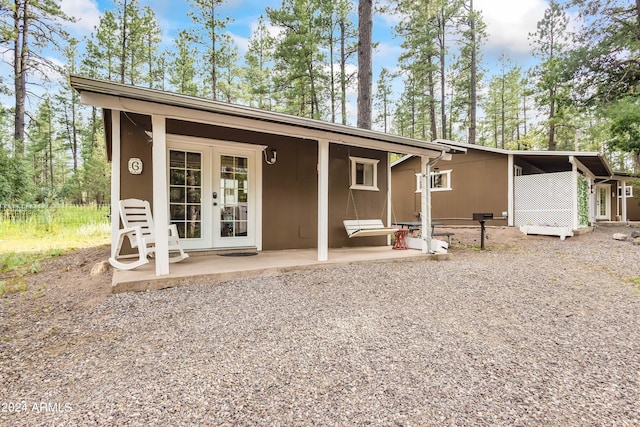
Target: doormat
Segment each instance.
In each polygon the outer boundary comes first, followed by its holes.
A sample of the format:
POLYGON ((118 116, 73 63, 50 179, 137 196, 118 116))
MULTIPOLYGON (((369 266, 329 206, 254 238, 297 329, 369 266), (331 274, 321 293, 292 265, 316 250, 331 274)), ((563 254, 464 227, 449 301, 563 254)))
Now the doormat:
POLYGON ((220 253, 217 255, 221 256, 238 257, 247 256, 251 256, 259 254, 256 252, 230 252, 228 253, 220 253))

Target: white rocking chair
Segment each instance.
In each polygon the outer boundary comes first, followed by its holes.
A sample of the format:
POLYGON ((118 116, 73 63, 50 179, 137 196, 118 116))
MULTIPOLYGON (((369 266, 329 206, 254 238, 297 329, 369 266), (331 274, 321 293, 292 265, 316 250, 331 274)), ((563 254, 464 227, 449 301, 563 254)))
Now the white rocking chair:
MULTIPOLYGON (((149 262, 148 257, 155 253, 155 246, 154 225, 149 202, 145 200, 135 199, 126 199, 119 202, 120 217, 124 227, 119 232, 117 245, 112 257, 109 258, 110 264, 116 268, 123 270, 130 270, 136 268, 149 262), (138 250, 138 256, 136 261, 128 262, 119 261, 121 248, 125 237, 129 239, 131 247, 138 250)), ((188 258, 189 255, 185 253, 179 243, 179 235, 175 224, 169 225, 169 233, 168 242, 170 251, 178 251, 177 255, 169 257, 169 262, 178 262, 188 258)))

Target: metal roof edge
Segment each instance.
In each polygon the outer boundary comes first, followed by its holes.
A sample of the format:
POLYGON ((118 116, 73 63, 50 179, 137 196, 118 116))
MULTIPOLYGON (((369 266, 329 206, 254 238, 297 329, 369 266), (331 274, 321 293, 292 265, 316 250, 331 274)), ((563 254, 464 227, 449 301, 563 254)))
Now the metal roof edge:
POLYGON ((227 103, 170 92, 130 85, 104 80, 91 78, 78 75, 70 75, 69 79, 72 87, 79 92, 84 91, 157 103, 165 105, 225 114, 300 127, 373 140, 388 143, 415 148, 449 152, 452 147, 435 142, 429 142, 386 133, 312 119, 276 112, 268 111, 240 105, 227 103))

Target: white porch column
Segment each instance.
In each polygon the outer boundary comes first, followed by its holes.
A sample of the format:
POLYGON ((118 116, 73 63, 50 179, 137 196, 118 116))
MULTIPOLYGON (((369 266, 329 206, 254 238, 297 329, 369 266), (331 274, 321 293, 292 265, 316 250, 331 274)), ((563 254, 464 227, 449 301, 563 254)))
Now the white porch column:
POLYGON ((596 184, 595 179, 590 177, 588 185, 589 185, 589 195, 588 200, 589 206, 589 223, 595 226, 596 220, 597 205, 596 192, 596 184))
POLYGON ((627 222, 627 210, 626 185, 626 181, 622 180, 621 183, 621 219, 623 222, 627 222))
POLYGON ((572 229, 576 231, 579 227, 579 217, 578 184, 578 166, 574 160, 574 156, 570 156, 570 161, 572 165, 572 173, 571 177, 572 189, 573 211, 572 216, 572 229))
POLYGON ((508 226, 514 226, 514 156, 509 153, 508 158, 508 210, 507 208, 508 216, 508 226))
POLYGON ((111 207, 110 211, 111 215, 111 257, 115 259, 118 240, 118 234, 120 226, 119 210, 120 190, 120 177, 121 157, 120 110, 111 110, 111 134, 112 138, 111 145, 111 198, 110 203, 111 207))
POLYGON ((426 156, 421 156, 421 219, 422 241, 422 253, 431 253, 431 195, 430 182, 431 184, 430 175, 430 158, 426 156))
POLYGON ((318 140, 318 229, 318 234, 317 251, 318 261, 328 261, 328 240, 329 192, 329 141, 325 140, 318 140))
POLYGON ((166 117, 152 114, 152 139, 153 143, 152 150, 153 172, 153 212, 155 231, 155 256, 156 274, 157 276, 169 274, 168 230, 169 221, 168 214, 167 165, 166 124, 166 117))

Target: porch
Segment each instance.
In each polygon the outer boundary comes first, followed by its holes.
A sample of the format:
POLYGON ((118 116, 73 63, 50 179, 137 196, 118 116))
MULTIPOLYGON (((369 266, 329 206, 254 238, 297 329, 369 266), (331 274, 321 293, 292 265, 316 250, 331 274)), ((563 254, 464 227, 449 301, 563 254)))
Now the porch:
POLYGON ((172 264, 168 275, 157 276, 154 258, 147 264, 133 270, 114 270, 112 282, 112 292, 143 291, 186 285, 219 283, 225 281, 252 277, 275 276, 291 272, 311 269, 328 268, 332 266, 368 261, 389 262, 449 259, 449 254, 425 254, 417 250, 394 250, 389 246, 376 246, 372 247, 348 247, 328 250, 328 261, 318 261, 317 249, 263 251, 251 256, 221 256, 221 252, 191 252, 189 258, 179 263, 172 264))

